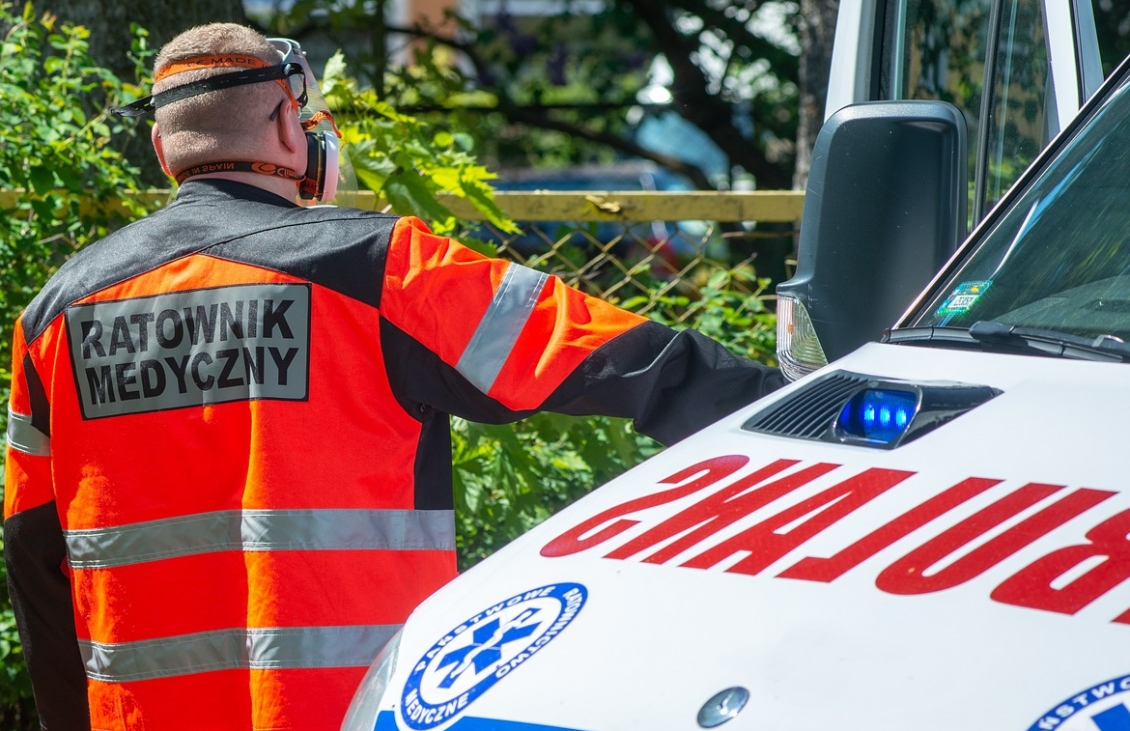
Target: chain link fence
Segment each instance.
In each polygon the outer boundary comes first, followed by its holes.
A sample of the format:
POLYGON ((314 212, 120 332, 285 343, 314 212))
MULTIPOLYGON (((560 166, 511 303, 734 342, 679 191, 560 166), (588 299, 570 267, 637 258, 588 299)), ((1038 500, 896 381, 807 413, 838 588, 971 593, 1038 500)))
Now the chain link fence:
POLYGON ((484 242, 494 254, 558 276, 585 292, 669 323, 684 323, 702 313, 693 303, 701 301, 704 290, 729 292, 749 302, 771 298, 766 279, 782 279, 791 273, 791 257, 804 195, 791 192, 747 193, 607 193, 498 193, 495 198, 504 212, 521 227, 518 233, 506 233, 473 218, 469 210, 456 210, 466 226, 459 237, 484 242))

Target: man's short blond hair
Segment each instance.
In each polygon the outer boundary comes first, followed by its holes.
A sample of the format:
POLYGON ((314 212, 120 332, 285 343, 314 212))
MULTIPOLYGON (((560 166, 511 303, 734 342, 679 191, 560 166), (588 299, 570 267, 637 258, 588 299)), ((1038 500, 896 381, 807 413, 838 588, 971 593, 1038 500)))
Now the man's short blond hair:
MULTIPOLYGON (((168 166, 175 172, 200 163, 221 160, 249 159, 254 155, 273 111, 287 96, 276 82, 262 82, 207 93, 174 102, 157 110, 155 116, 161 131, 162 145, 168 166)), ((230 23, 215 23, 195 27, 182 33, 163 46, 156 58, 154 69, 155 76, 172 64, 199 56, 238 54, 254 56, 274 65, 281 61, 279 54, 263 35, 248 27, 230 23)), ((239 71, 242 67, 216 67, 176 73, 157 82, 152 89, 154 93, 209 77, 239 71)))

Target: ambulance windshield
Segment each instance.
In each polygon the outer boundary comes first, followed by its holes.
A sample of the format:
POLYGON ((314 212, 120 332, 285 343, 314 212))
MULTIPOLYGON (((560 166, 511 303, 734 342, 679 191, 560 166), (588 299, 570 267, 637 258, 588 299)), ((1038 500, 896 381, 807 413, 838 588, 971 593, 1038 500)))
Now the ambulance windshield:
POLYGON ((907 324, 910 328, 973 328, 974 335, 988 323, 997 331, 1015 328, 1039 329, 1088 338, 1110 336, 1130 342, 1130 85, 1124 80, 1091 115, 1089 122, 1080 127, 1039 174, 981 238, 980 243, 950 276, 936 284, 923 306, 907 324))

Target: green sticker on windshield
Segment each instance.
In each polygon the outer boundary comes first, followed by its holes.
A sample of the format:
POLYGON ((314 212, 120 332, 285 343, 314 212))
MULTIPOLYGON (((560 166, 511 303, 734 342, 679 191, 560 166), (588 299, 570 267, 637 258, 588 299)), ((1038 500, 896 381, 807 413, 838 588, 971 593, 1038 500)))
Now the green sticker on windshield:
POLYGON ((969 311, 977 301, 992 285, 992 280, 980 280, 960 283, 946 299, 936 313, 937 317, 950 317, 963 314, 969 311))

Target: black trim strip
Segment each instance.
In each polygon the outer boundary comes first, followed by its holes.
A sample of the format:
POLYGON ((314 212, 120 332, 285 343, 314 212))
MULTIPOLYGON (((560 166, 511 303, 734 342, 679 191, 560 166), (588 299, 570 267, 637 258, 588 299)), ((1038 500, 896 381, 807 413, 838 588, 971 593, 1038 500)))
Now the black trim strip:
POLYGON ((10 516, 3 524, 4 556, 7 568, 8 588, 43 729, 88 729, 90 725, 86 677, 75 628, 70 582, 62 570, 66 550, 55 501, 10 516))
POLYGON ((49 438, 51 434, 50 429, 50 404, 46 390, 40 378, 29 353, 25 353, 23 361, 24 377, 31 407, 31 425, 49 438))

